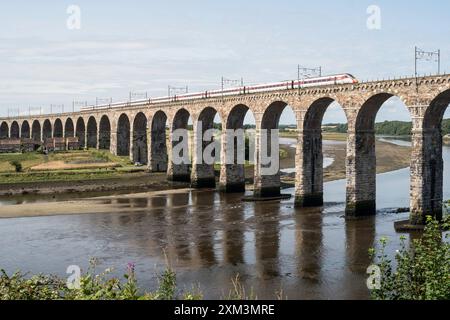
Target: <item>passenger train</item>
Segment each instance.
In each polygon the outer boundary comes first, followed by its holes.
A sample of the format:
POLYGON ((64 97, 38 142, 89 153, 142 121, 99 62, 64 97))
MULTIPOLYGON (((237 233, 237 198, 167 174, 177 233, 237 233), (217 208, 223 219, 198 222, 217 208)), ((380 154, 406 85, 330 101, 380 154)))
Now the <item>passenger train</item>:
POLYGON ((221 90, 217 90, 194 93, 189 93, 168 97, 152 98, 144 100, 138 100, 129 102, 115 103, 103 105, 82 107, 81 111, 104 109, 135 106, 140 105, 144 103, 148 104, 163 103, 201 99, 220 97, 234 95, 238 95, 273 91, 299 89, 332 85, 349 84, 357 84, 358 80, 352 75, 347 73, 348 74, 342 74, 304 79, 303 80, 285 81, 281 82, 237 87, 221 90))

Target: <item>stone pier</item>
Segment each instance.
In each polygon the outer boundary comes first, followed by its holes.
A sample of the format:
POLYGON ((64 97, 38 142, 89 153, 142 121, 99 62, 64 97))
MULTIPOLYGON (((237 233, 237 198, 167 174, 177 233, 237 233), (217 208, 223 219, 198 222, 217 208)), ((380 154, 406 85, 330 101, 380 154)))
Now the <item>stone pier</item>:
MULTIPOLYGON (((248 111, 254 115, 257 135, 256 141, 254 179, 254 198, 280 197, 280 170, 266 172, 274 164, 264 161, 271 155, 277 156, 278 147, 270 144, 270 133, 279 127, 281 114, 287 105, 291 107, 296 116, 299 141, 296 154, 296 205, 302 207, 323 205, 323 161, 321 128, 324 114, 330 104, 336 102, 343 108, 349 125, 347 147, 346 172, 347 180, 346 215, 352 218, 376 214, 376 183, 375 122, 378 110, 389 98, 396 97, 405 105, 413 122, 413 142, 411 160, 411 209, 410 224, 415 225, 423 224, 427 215, 442 218, 443 185, 442 133, 440 129, 444 113, 450 103, 450 75, 437 75, 428 77, 408 78, 370 82, 359 82, 354 79, 353 83, 317 86, 305 88, 294 88, 290 83, 282 88, 252 92, 251 87, 232 95, 212 95, 207 92, 187 98, 173 97, 160 103, 151 99, 101 108, 90 108, 77 112, 7 117, 0 119, 0 139, 20 141, 20 137, 43 141, 53 138, 67 138, 75 136, 79 138, 80 147, 105 148, 120 156, 129 156, 131 161, 149 165, 149 170, 158 172, 167 171, 169 180, 191 182, 193 187, 215 187, 214 164, 201 161, 211 142, 194 139, 193 145, 189 145, 188 129, 193 125, 196 138, 213 126, 215 116, 219 114, 223 121, 223 129, 241 129, 248 111), (172 133, 177 129, 186 129, 185 135, 179 138, 189 146, 183 149, 179 148, 180 140, 170 137, 166 144, 166 129, 172 133), (262 138, 262 131, 267 130, 267 145, 262 138), (173 163, 175 158, 182 162, 173 163)), ((227 192, 245 192, 245 168, 243 164, 224 162, 229 152, 226 147, 232 142, 223 136, 221 150, 220 190, 227 192)))

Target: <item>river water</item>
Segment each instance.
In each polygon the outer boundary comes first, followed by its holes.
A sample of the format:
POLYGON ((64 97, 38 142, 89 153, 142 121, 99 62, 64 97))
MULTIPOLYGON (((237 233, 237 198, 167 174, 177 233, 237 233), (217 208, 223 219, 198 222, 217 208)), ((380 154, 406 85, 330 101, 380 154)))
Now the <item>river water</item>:
MULTIPOLYGON (((395 233, 393 222, 409 218, 407 213, 391 214, 388 208, 409 207, 409 168, 377 176, 377 200, 379 211, 378 216, 357 221, 346 221, 343 217, 345 194, 345 180, 325 183, 325 207, 320 209, 296 209, 292 200, 266 203, 242 203, 240 195, 225 195, 210 191, 198 191, 119 200, 120 213, 7 219, 0 221, 0 232, 2 239, 0 249, 0 266, 10 273, 18 269, 35 273, 43 272, 64 276, 68 265, 79 265, 86 269, 90 256, 100 259, 99 269, 115 267, 114 275, 123 275, 128 262, 135 262, 138 278, 143 288, 151 289, 156 286, 158 273, 166 267, 166 257, 176 271, 179 290, 188 289, 197 284, 207 299, 225 297, 231 288, 231 279, 238 274, 248 291, 252 288, 260 299, 275 298, 278 291, 282 290, 283 296, 292 299, 368 299, 369 294, 365 284, 367 276, 365 272, 370 263, 367 252, 369 248, 376 246, 380 237, 389 236, 388 250, 393 253, 398 246, 400 235, 395 233), (131 208, 140 211, 126 212, 131 208)), ((445 170, 445 197, 450 199, 449 171, 445 170)), ((450 159, 450 148, 444 147, 444 157, 447 170, 450 159)), ((284 191, 294 194, 294 189, 284 191)))

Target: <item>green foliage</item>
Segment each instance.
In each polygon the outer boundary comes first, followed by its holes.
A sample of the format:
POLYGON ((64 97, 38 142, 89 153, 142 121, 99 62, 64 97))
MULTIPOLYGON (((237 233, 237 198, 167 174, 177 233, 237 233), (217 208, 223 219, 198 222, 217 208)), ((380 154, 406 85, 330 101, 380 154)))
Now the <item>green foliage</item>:
POLYGON ((4 270, 0 270, 0 300, 56 300, 60 298, 64 284, 59 278, 42 275, 37 275, 27 279, 25 277, 22 273, 18 272, 14 273, 12 276, 8 276, 4 270))
POLYGON ((412 126, 412 122, 392 121, 387 121, 380 123, 376 123, 375 126, 376 133, 380 135, 401 136, 407 136, 411 135, 412 126))
POLYGON ((233 285, 232 289, 225 298, 225 300, 253 300, 257 300, 257 297, 253 291, 253 287, 248 294, 243 284, 241 283, 239 274, 236 277, 232 279, 232 285, 233 285))
POLYGON ((10 161, 10 165, 14 167, 15 168, 15 172, 18 173, 22 172, 23 170, 22 164, 21 162, 17 160, 12 160, 14 161, 10 161))
POLYGON ((447 229, 450 225, 448 218, 441 224, 429 217, 427 223, 424 233, 421 239, 415 240, 408 246, 405 238, 402 238, 401 248, 397 253, 395 258, 397 266, 395 270, 392 262, 388 257, 385 251, 387 243, 387 239, 381 239, 381 249, 378 254, 372 249, 370 253, 375 260, 381 271, 381 288, 372 291, 372 298, 378 300, 446 300, 450 299, 450 250, 449 235, 446 234, 443 241, 442 228, 447 229))
MULTIPOLYGON (((394 121, 384 121, 386 122, 376 123, 375 126, 376 134, 380 135, 399 136, 407 136, 411 135, 412 126, 412 122, 394 121)), ((324 126, 323 131, 328 132, 347 133, 348 129, 348 124, 328 124, 324 126)), ((442 134, 445 135, 450 134, 450 119, 444 119, 442 122, 442 134)))
POLYGON ((176 282, 176 275, 173 270, 169 268, 160 276, 159 281, 159 287, 154 297, 158 300, 172 300, 175 298, 176 282))
POLYGON ((128 264, 127 271, 122 280, 110 276, 112 270, 108 269, 100 274, 95 274, 96 260, 91 260, 90 266, 87 272, 81 275, 79 288, 69 289, 65 281, 55 276, 38 275, 28 278, 20 272, 15 273, 11 277, 7 275, 5 271, 1 270, 0 277, 0 300, 172 300, 181 298, 188 300, 195 300, 202 299, 202 294, 198 291, 187 292, 179 296, 176 293, 176 276, 174 271, 169 268, 160 275, 159 280, 159 286, 155 292, 144 292, 139 288, 135 275, 135 268, 134 264, 128 264))

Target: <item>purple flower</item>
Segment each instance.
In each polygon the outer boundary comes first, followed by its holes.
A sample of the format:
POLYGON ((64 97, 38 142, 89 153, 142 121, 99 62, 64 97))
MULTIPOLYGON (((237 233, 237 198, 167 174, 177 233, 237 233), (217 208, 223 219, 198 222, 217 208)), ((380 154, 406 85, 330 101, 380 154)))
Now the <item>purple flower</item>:
POLYGON ((135 264, 131 262, 130 261, 127 265, 127 270, 129 274, 134 274, 135 270, 135 264))

